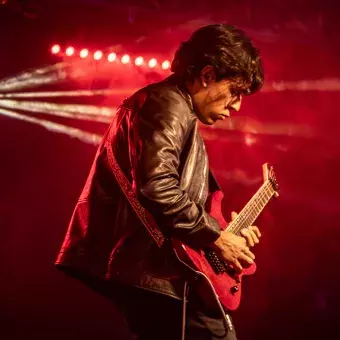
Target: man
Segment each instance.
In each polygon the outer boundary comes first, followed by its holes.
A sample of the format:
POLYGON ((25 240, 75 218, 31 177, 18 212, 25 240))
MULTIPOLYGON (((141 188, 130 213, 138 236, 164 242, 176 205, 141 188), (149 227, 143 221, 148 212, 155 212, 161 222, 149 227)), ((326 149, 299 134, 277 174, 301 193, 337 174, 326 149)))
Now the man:
POLYGON ((225 327, 224 316, 218 308, 208 308, 175 257, 169 245, 158 248, 123 193, 116 179, 110 158, 112 153, 143 207, 153 216, 161 232, 167 237, 176 238, 189 245, 198 248, 211 247, 226 261, 238 271, 242 270, 242 265, 253 263, 254 255, 248 248, 259 242, 260 232, 255 226, 243 231, 243 238, 221 230, 217 221, 204 210, 207 195, 218 186, 209 169, 204 143, 198 131, 198 120, 209 125, 229 117, 232 112, 240 110, 242 97, 253 93, 261 88, 263 81, 262 63, 257 50, 243 32, 230 25, 222 24, 202 27, 180 46, 175 55, 171 68, 173 75, 161 82, 143 88, 126 100, 118 111, 98 150, 85 186, 77 204, 66 236, 56 264, 61 269, 82 280, 101 293, 113 299, 125 317, 132 333, 139 339, 185 339, 209 339, 237 339, 232 325, 225 327))

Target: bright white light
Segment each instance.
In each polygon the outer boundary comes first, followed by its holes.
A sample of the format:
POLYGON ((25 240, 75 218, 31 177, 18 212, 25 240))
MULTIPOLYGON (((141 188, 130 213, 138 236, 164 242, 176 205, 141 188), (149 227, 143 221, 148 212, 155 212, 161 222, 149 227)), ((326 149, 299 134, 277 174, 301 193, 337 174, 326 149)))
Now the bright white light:
POLYGON ((101 59, 103 55, 102 51, 96 51, 94 54, 93 58, 96 60, 100 60, 101 59))
MULTIPOLYGON (((37 98, 60 97, 70 97, 93 96, 102 96, 115 95, 126 96, 137 91, 134 87, 130 89, 111 89, 89 90, 85 90, 63 91, 50 91, 28 92, 24 92, 6 93, 0 94, 0 99, 13 98, 37 98)), ((0 83, 0 89, 1 87, 1 81, 0 83)), ((1 104, 1 99, 0 102, 1 104)))
POLYGON ((157 64, 157 60, 154 58, 153 58, 149 60, 148 65, 150 68, 154 68, 157 64))
POLYGON ((130 62, 130 56, 126 54, 121 58, 121 62, 124 64, 126 64, 130 62))
POLYGON ((71 46, 67 48, 65 52, 67 56, 72 56, 73 55, 75 51, 74 47, 71 46))
POLYGON ((162 69, 165 70, 169 69, 170 67, 170 61, 166 60, 164 61, 163 61, 162 65, 162 69))
POLYGON ((59 53, 61 49, 60 45, 56 45, 58 44, 54 45, 53 45, 51 49, 52 54, 57 54, 59 53))
POLYGON ((117 56, 116 57, 116 53, 113 52, 109 54, 107 58, 109 62, 111 62, 115 61, 117 56))
POLYGON ((80 57, 82 58, 86 58, 88 56, 89 52, 87 49, 82 49, 80 52, 80 57))
POLYGON ((102 135, 96 134, 89 132, 84 131, 76 128, 42 119, 33 117, 15 112, 16 111, 0 108, 0 114, 8 117, 20 120, 39 125, 45 127, 47 130, 68 135, 73 138, 77 138, 82 141, 91 144, 98 145, 102 139, 102 135))
POLYGON ((144 60, 143 57, 140 56, 136 58, 135 61, 135 65, 139 66, 143 64, 144 60))

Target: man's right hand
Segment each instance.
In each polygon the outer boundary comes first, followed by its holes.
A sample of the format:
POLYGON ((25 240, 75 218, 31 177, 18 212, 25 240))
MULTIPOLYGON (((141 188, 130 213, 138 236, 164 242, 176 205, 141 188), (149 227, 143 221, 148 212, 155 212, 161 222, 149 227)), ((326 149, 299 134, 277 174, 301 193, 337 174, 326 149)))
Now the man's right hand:
POLYGON ((222 231, 220 236, 215 242, 212 247, 221 260, 225 261, 234 268, 237 272, 241 272, 243 268, 241 264, 243 262, 250 264, 254 263, 255 256, 249 249, 247 246, 246 239, 243 237, 235 235, 227 231, 222 231))

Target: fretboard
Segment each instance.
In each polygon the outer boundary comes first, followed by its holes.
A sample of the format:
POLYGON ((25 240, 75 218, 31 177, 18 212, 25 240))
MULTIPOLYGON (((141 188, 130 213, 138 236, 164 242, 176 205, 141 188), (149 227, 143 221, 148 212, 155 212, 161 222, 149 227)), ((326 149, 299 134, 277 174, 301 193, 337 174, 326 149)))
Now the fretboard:
POLYGON ((237 216, 233 221, 229 223, 227 230, 232 233, 237 234, 244 228, 251 226, 256 219, 275 193, 275 191, 270 181, 268 179, 259 189, 237 216))

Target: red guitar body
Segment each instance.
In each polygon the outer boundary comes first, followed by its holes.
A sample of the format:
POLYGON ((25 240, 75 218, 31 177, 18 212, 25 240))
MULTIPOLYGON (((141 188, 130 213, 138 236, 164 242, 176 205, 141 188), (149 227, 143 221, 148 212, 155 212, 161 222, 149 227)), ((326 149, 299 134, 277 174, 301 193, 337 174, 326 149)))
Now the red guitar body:
MULTIPOLYGON (((198 276, 203 276, 210 287, 214 296, 214 300, 217 298, 224 308, 228 310, 234 310, 239 306, 241 295, 241 284, 242 276, 254 274, 256 270, 256 265, 254 264, 247 268, 243 269, 242 273, 237 275, 229 274, 225 272, 221 273, 217 273, 210 264, 203 251, 193 249, 179 241, 174 239, 173 241, 173 245, 175 252, 179 259, 194 270, 198 276)), ((227 226, 227 223, 224 218, 221 210, 223 195, 222 191, 217 191, 209 196, 206 206, 206 210, 219 222, 220 226, 227 226)))

